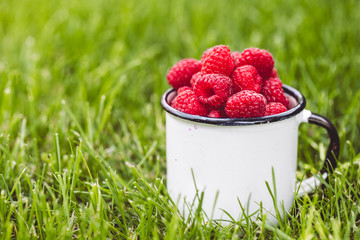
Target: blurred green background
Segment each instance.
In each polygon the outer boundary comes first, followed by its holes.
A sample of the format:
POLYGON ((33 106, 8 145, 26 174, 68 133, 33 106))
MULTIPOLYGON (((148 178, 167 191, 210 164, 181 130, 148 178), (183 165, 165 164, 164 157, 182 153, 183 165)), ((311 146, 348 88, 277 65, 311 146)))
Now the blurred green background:
POLYGON ((265 48, 273 54, 280 77, 284 83, 299 89, 305 96, 308 102, 308 109, 326 116, 333 120, 341 133, 342 139, 356 140, 359 134, 359 121, 360 55, 358 49, 360 45, 360 29, 357 25, 360 18, 358 1, 194 1, 45 1, 0 1, 0 68, 1 72, 0 99, 2 105, 0 117, 3 132, 18 132, 16 122, 26 117, 30 136, 43 140, 38 142, 40 149, 46 146, 46 139, 51 138, 55 132, 66 135, 71 124, 61 113, 61 101, 65 100, 67 105, 73 112, 91 143, 105 144, 109 135, 100 133, 106 130, 107 124, 116 125, 122 118, 137 125, 145 142, 152 141, 155 135, 163 135, 159 98, 168 87, 166 76, 168 69, 180 59, 190 57, 199 59, 203 51, 214 45, 224 44, 237 51, 250 47, 265 48), (102 100, 112 111, 103 116, 100 126, 87 126, 86 117, 101 118, 99 111, 102 100), (94 127, 94 132, 88 132, 94 127))
MULTIPOLYGON (((160 105, 160 97, 169 86, 166 79, 167 70, 182 58, 199 58, 207 48, 220 44, 228 45, 230 49, 240 51, 249 47, 265 48, 272 53, 278 73, 283 83, 299 89, 307 99, 307 109, 330 118, 338 129, 341 140, 341 152, 339 161, 345 163, 358 160, 360 118, 360 2, 356 0, 286 1, 241 1, 141 0, 137 1, 95 0, 58 1, 24 0, 0 0, 0 149, 2 157, 0 164, 0 189, 7 189, 4 194, 8 200, 15 193, 31 197, 31 188, 38 184, 42 190, 46 184, 54 189, 54 197, 49 197, 50 209, 62 209, 57 191, 61 185, 54 175, 71 170, 76 148, 81 152, 85 162, 79 165, 76 176, 83 183, 75 182, 72 190, 83 191, 89 190, 84 182, 107 179, 107 171, 118 172, 120 185, 132 181, 135 177, 126 163, 130 162, 143 172, 145 181, 153 182, 158 177, 165 177, 165 124, 163 111, 160 105)), ((326 133, 316 127, 301 126, 299 156, 302 160, 299 164, 299 170, 319 168, 318 159, 324 159, 327 141, 326 133)), ((76 197, 69 211, 76 210, 89 201, 86 197, 76 197)), ((4 216, 14 216, 5 202, 4 216)), ((20 224, 9 220, 7 224, 20 224)))

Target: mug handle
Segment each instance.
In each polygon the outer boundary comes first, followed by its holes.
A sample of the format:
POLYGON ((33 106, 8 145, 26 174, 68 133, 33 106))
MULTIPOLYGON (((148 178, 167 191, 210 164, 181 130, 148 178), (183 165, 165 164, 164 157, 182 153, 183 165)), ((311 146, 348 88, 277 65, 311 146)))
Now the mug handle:
POLYGON ((316 187, 320 185, 320 179, 322 178, 326 181, 328 181, 328 176, 333 172, 337 165, 337 159, 339 155, 340 143, 338 133, 335 127, 329 119, 320 115, 313 113, 308 110, 304 110, 304 116, 302 122, 306 122, 317 125, 326 129, 329 136, 330 140, 326 155, 326 159, 322 168, 319 173, 298 183, 296 189, 298 189, 298 195, 303 196, 307 193, 311 193, 316 187))

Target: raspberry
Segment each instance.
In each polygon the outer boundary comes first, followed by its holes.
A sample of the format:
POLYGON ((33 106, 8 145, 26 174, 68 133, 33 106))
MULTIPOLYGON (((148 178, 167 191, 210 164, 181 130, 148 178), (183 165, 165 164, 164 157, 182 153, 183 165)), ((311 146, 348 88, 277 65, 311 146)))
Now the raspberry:
POLYGON ((258 93, 260 92, 262 83, 263 81, 256 69, 256 68, 250 65, 243 65, 245 66, 237 67, 233 72, 231 78, 233 82, 235 92, 237 92, 243 90, 252 90, 258 93))
POLYGON ((188 89, 189 90, 184 90, 179 93, 172 102, 172 107, 182 112, 194 115, 207 116, 208 112, 207 108, 204 106, 199 102, 197 97, 193 91, 188 89))
POLYGON ((276 102, 270 102, 270 103, 266 105, 265 116, 268 116, 277 114, 287 111, 287 109, 282 103, 276 102))
POLYGON ((209 49, 203 54, 202 59, 202 65, 201 72, 208 74, 214 73, 215 74, 223 74, 227 76, 230 76, 234 68, 234 62, 231 56, 231 55, 230 51, 228 47, 224 45, 219 45, 209 49))
POLYGON ((198 72, 196 73, 192 76, 192 77, 190 81, 190 85, 193 87, 194 86, 196 81, 197 81, 197 78, 205 74, 201 73, 203 72, 198 72))
POLYGON ((231 55, 233 59, 235 68, 239 66, 239 60, 241 56, 241 53, 237 51, 233 51, 232 53, 231 51, 231 55))
POLYGON ((197 78, 197 81, 195 82, 194 89, 195 94, 199 97, 199 102, 209 107, 218 108, 224 105, 227 99, 231 93, 231 79, 225 75, 217 74, 206 74, 197 78))
POLYGON ((188 90, 192 90, 192 88, 188 86, 182 86, 184 87, 180 87, 177 91, 177 94, 179 94, 184 91, 188 90))
POLYGON ((273 67, 272 72, 270 77, 273 78, 278 78, 278 74, 276 69, 274 68, 273 67))
POLYGON ((267 51, 262 49, 254 48, 248 48, 243 51, 240 58, 238 58, 238 62, 239 62, 238 66, 249 65, 251 65, 255 67, 262 78, 265 79, 269 78, 272 73, 272 70, 274 65, 274 61, 271 54, 267 51))
POLYGON ((225 108, 226 114, 231 118, 242 118, 259 117, 263 116, 265 111, 267 102, 264 96, 260 94, 250 90, 243 90, 231 96, 227 101, 225 108))
POLYGON ((177 89, 183 86, 190 86, 190 80, 193 75, 201 70, 201 62, 195 59, 184 59, 182 60, 181 60, 172 67, 169 71, 167 75, 168 82, 173 88, 177 89))
POLYGON ((205 57, 206 59, 211 52, 212 52, 214 47, 212 47, 203 52, 202 56, 201 57, 201 63, 203 63, 205 59, 205 57))
POLYGON ((208 117, 217 118, 226 118, 228 117, 224 109, 222 108, 220 109, 215 109, 211 110, 209 114, 208 113, 208 117))
POLYGON ((259 92, 264 95, 268 102, 278 102, 282 103, 287 109, 289 106, 289 101, 284 94, 284 90, 282 88, 282 83, 280 79, 278 78, 270 78, 264 81, 261 91, 259 92))

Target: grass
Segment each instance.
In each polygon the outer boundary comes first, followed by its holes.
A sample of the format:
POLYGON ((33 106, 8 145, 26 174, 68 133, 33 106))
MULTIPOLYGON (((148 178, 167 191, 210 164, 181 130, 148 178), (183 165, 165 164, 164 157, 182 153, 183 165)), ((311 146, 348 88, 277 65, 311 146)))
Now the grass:
MULTIPOLYGON (((359 239, 360 211, 359 191, 360 138, 360 55, 357 50, 360 44, 360 30, 355 23, 360 21, 359 2, 355 0, 339 1, 211 1, 148 1, 82 0, 76 1, 0 0, 0 239, 88 239, 234 239, 238 238, 281 239, 359 239), (190 57, 199 58, 204 50, 216 44, 226 44, 234 51, 253 46, 268 49, 275 57, 275 65, 283 82, 298 89, 307 97, 307 108, 331 119, 339 131, 341 148, 338 167, 324 188, 317 189, 312 195, 297 199, 289 217, 276 228, 265 224, 233 223, 225 227, 208 220, 197 211, 193 219, 182 219, 166 191, 165 120, 159 101, 163 92, 169 87, 166 80, 167 70, 180 59, 190 57)), ((314 172, 320 168, 328 143, 325 131, 309 125, 300 125, 298 174, 314 172)))

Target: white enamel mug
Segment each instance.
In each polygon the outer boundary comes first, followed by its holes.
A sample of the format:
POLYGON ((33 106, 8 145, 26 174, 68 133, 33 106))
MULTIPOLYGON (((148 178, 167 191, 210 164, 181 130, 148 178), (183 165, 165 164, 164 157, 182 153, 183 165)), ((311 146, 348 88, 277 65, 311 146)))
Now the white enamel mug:
POLYGON ((173 108, 168 104, 176 95, 176 90, 170 89, 163 94, 161 102, 162 106, 166 112, 166 148, 167 170, 167 188, 170 195, 176 203, 181 214, 187 216, 200 206, 210 220, 243 220, 245 215, 255 221, 259 213, 266 214, 267 222, 277 224, 277 213, 282 217, 290 210, 294 200, 295 192, 301 195, 311 192, 320 184, 319 176, 314 176, 299 183, 296 182, 298 133, 299 123, 306 122, 318 125, 327 129, 330 139, 325 163, 319 174, 322 178, 326 179, 336 166, 336 162, 339 152, 339 138, 336 129, 329 120, 305 109, 306 102, 304 96, 295 89, 283 84, 283 88, 290 101, 290 110, 276 115, 257 118, 238 119, 201 117, 180 112, 173 108))

